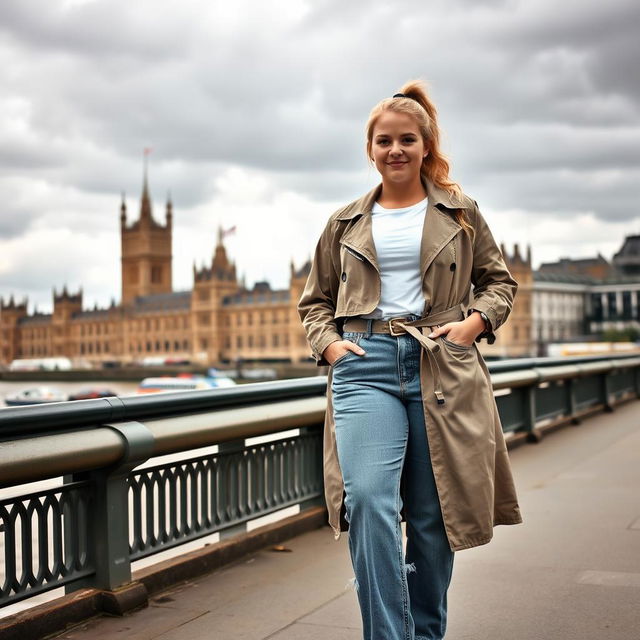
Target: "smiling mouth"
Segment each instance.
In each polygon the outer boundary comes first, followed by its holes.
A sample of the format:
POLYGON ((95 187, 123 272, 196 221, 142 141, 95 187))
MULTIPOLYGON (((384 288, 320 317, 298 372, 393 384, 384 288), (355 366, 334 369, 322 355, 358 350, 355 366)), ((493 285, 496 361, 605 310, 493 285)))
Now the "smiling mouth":
POLYGON ((407 163, 406 161, 396 161, 387 163, 388 164, 391 166, 401 166, 407 163))

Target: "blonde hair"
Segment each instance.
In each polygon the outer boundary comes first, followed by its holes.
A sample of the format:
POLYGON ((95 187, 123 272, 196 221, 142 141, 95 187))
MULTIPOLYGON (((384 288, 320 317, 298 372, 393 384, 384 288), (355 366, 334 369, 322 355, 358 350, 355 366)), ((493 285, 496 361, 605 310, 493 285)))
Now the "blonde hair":
MULTIPOLYGON (((440 148, 440 131, 437 120, 437 111, 434 104, 428 96, 424 82, 415 80, 404 84, 400 91, 405 97, 382 99, 371 111, 366 127, 366 150, 368 159, 371 160, 373 132, 376 123, 381 114, 386 111, 390 111, 407 114, 415 120, 422 136, 425 148, 429 152, 423 160, 420 172, 422 177, 430 181, 451 194, 453 200, 462 203, 462 191, 459 185, 449 178, 449 162, 440 148)), ((456 221, 468 232, 472 232, 472 226, 468 223, 463 209, 456 209, 455 214, 456 221)))

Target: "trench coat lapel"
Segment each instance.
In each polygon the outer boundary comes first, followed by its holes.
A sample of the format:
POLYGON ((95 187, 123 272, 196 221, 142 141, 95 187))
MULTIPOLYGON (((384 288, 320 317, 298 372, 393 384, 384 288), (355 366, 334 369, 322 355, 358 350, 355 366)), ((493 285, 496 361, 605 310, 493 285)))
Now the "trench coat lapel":
MULTIPOLYGON (((420 256, 421 275, 423 279, 429 267, 437 254, 462 228, 447 210, 453 210, 459 207, 452 199, 448 192, 439 188, 428 180, 423 180, 428 199, 428 204, 422 232, 420 256)), ((338 219, 351 221, 340 242, 366 257, 379 273, 379 268, 372 230, 372 218, 371 211, 382 190, 381 183, 353 205, 348 208, 339 215, 338 219)))
POLYGON ((443 211, 429 198, 423 229, 420 255, 421 273, 423 280, 429 267, 436 256, 442 249, 462 228, 449 213, 443 211))
POLYGON ((345 220, 351 220, 350 225, 340 240, 340 243, 347 246, 366 257, 376 269, 379 273, 376 251, 372 233, 372 218, 371 211, 375 202, 381 193, 382 185, 380 184, 340 215, 338 219, 345 220))

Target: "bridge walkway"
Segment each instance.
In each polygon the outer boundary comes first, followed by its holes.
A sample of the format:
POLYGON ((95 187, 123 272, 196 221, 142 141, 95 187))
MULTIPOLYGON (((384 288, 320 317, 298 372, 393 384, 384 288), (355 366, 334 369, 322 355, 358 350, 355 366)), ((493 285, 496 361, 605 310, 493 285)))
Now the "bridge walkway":
MULTIPOLYGON (((518 447, 510 452, 525 522, 521 525, 496 528, 492 543, 456 554, 453 582, 449 592, 449 621, 447 640, 640 640, 640 402, 632 402, 546 436, 539 444, 518 447)), ((93 619, 56 637, 67 640, 267 640, 360 640, 361 628, 355 591, 345 587, 351 575, 346 534, 336 543, 328 526, 286 541, 280 551, 265 549, 193 582, 184 583, 152 599, 150 607, 122 618, 93 619)))

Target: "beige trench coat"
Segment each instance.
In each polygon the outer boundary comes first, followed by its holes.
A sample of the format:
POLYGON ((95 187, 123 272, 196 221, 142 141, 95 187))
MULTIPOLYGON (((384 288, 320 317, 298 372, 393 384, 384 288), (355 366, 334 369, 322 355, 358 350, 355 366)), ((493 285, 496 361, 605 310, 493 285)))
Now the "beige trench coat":
MULTIPOLYGON (((422 327, 420 375, 425 421, 432 465, 445 527, 451 549, 456 551, 488 543, 492 539, 494 525, 522 523, 500 420, 487 367, 475 344, 466 347, 427 337, 432 327, 422 327), (438 402, 434 380, 439 380, 444 403, 438 402)), ((464 318, 465 309, 473 307, 487 314, 492 329, 475 338, 495 341, 494 331, 505 322, 511 310, 517 286, 475 201, 464 195, 462 207, 454 202, 448 192, 427 181, 428 205, 421 243, 422 288, 425 301, 423 315, 439 316, 433 327, 464 318), (451 215, 456 208, 462 208, 475 231, 473 240, 451 215)), ((363 197, 340 209, 330 217, 317 245, 309 276, 297 307, 317 366, 328 365, 322 354, 331 341, 341 340, 344 318, 372 312, 380 300, 381 283, 372 234, 371 208, 382 190, 380 185, 363 197)), ((337 452, 331 390, 332 372, 329 368, 323 452, 324 485, 329 521, 336 539, 349 528, 344 516, 344 487, 337 452)))

